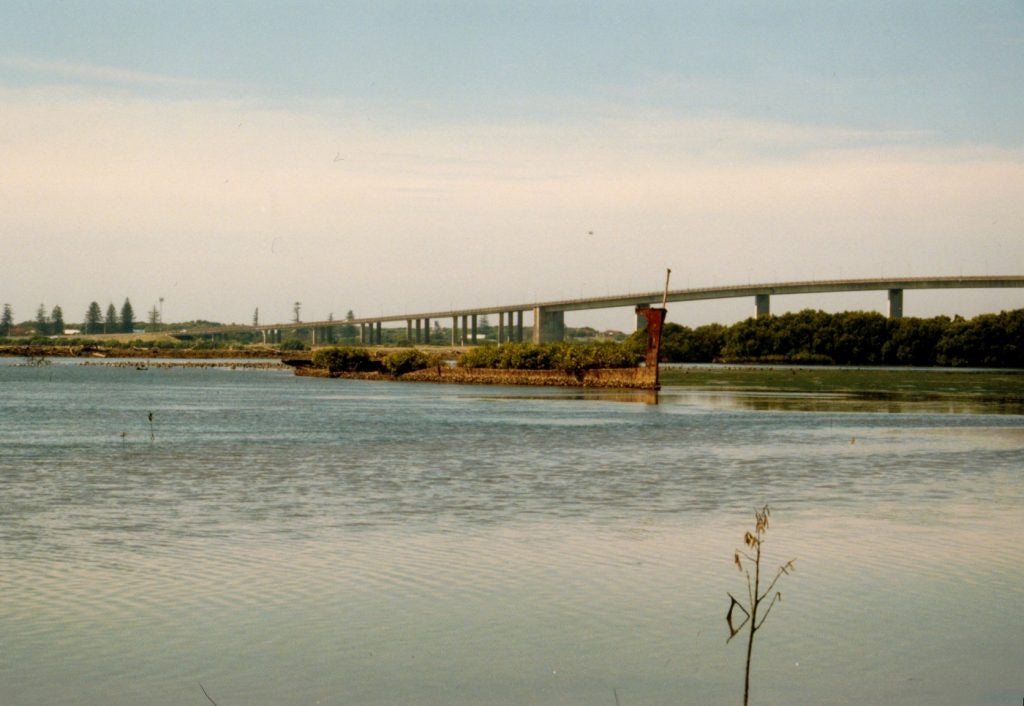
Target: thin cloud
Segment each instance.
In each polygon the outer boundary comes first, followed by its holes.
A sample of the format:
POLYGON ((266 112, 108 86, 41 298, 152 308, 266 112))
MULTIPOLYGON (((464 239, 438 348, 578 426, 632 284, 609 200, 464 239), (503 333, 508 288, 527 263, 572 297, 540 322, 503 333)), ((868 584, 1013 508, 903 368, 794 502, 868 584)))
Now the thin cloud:
POLYGON ((1023 218, 1024 154, 1019 150, 982 145, 945 146, 913 135, 810 128, 724 116, 699 120, 638 113, 553 121, 381 127, 353 110, 298 104, 288 111, 245 101, 91 95, 87 87, 0 88, 0 138, 6 161, 0 176, 0 232, 7 233, 5 258, 23 264, 6 280, 11 291, 25 291, 15 308, 28 312, 44 299, 80 312, 95 295, 95 272, 106 272, 109 286, 144 302, 165 294, 191 315, 243 321, 258 302, 267 317, 288 318, 266 307, 272 289, 290 289, 314 311, 377 308, 391 313, 409 308, 381 275, 382 268, 424 309, 471 303, 473 296, 503 302, 559 296, 562 291, 626 290, 650 276, 649 251, 689 271, 693 286, 725 282, 877 275, 881 269, 917 274, 1000 273, 1023 257, 1013 229, 1023 218), (473 263, 447 290, 438 287, 436 272, 454 262, 473 263), (332 277, 309 278, 311 256, 335 264, 332 277), (232 295, 211 311, 210 294, 228 290, 232 295), (492 272, 509 268, 518 274, 497 284, 492 272), (764 151, 764 143, 798 147, 764 151), (51 253, 63 253, 56 269, 51 253))
POLYGON ((75 63, 63 61, 41 60, 23 56, 0 57, 0 66, 19 71, 62 79, 65 81, 91 84, 116 85, 134 87, 176 87, 181 88, 212 87, 217 84, 209 81, 180 77, 107 66, 101 66, 85 63, 75 63))

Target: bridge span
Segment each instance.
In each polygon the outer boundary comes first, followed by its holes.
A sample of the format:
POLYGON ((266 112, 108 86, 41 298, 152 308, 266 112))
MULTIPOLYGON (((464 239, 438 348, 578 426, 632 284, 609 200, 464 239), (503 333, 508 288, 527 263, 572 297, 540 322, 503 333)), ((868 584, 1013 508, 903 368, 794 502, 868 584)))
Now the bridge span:
MULTIPOLYGON (((784 295, 868 291, 886 291, 888 301, 888 314, 892 319, 903 316, 903 292, 907 290, 965 289, 974 288, 1024 288, 1024 276, 940 276, 934 277, 823 280, 772 283, 640 292, 604 296, 404 314, 359 318, 343 321, 320 321, 219 328, 217 332, 228 330, 253 330, 261 332, 265 341, 279 339, 282 331, 299 329, 311 330, 315 342, 319 331, 346 325, 358 326, 360 342, 380 344, 382 324, 392 322, 405 322, 407 340, 416 343, 450 343, 431 337, 430 322, 451 321, 451 345, 465 344, 477 340, 478 316, 497 315, 497 338, 499 342, 523 340, 524 311, 532 312, 532 341, 537 342, 561 340, 565 333, 564 312, 594 309, 632 308, 660 304, 663 298, 668 302, 677 302, 749 297, 754 299, 754 311, 757 318, 770 315, 770 297, 784 295)), ((216 332, 211 330, 190 332, 197 334, 216 332)))

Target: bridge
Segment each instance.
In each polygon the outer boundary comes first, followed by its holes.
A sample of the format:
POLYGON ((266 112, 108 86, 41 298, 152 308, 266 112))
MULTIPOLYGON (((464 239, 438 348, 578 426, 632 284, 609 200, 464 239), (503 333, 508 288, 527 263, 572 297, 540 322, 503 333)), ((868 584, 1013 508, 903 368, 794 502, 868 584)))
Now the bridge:
POLYGON ((497 341, 523 341, 524 311, 532 312, 532 341, 537 342, 562 340, 565 334, 564 313, 570 311, 648 306, 668 302, 695 301, 746 297, 754 299, 754 310, 757 317, 769 316, 771 297, 800 294, 871 291, 887 292, 889 318, 900 318, 903 314, 903 294, 905 290, 921 290, 1024 287, 1024 276, 973 276, 941 277, 820 280, 639 292, 616 295, 470 308, 463 309, 370 317, 341 321, 334 320, 248 326, 235 326, 189 331, 193 335, 224 333, 230 331, 256 331, 262 334, 264 342, 280 341, 282 332, 300 329, 312 332, 313 344, 329 329, 350 325, 358 327, 360 343, 381 343, 383 323, 405 322, 407 340, 414 343, 448 343, 461 346, 477 340, 478 317, 494 315, 498 318, 497 341), (451 325, 450 341, 439 341, 430 331, 431 322, 449 321, 451 325))

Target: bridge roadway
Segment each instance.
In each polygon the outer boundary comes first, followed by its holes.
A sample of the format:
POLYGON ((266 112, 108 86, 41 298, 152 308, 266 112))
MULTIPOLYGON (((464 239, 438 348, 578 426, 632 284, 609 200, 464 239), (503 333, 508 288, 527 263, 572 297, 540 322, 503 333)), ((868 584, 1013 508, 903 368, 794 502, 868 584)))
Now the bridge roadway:
POLYGON ((990 288, 1024 288, 1024 276, 942 276, 934 277, 860 279, 804 281, 671 290, 640 292, 615 295, 463 309, 359 318, 343 321, 335 320, 249 326, 236 326, 190 331, 194 335, 211 334, 242 330, 262 332, 265 341, 280 338, 282 331, 300 329, 313 331, 314 344, 318 331, 350 324, 358 327, 361 341, 365 343, 380 343, 382 323, 404 321, 408 340, 418 343, 441 342, 431 340, 430 327, 432 321, 451 320, 451 345, 463 344, 476 340, 477 316, 498 315, 498 341, 523 340, 523 311, 531 311, 533 315, 533 342, 560 340, 564 337, 564 312, 594 309, 607 309, 660 304, 664 296, 668 302, 675 302, 750 297, 754 297, 756 317, 769 316, 771 295, 782 295, 866 291, 887 291, 890 318, 903 316, 903 290, 990 288))

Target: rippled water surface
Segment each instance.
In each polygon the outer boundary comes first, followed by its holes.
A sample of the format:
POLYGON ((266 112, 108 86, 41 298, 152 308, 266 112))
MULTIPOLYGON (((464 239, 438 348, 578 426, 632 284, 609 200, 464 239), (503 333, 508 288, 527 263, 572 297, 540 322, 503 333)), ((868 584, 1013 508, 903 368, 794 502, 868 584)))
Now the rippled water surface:
POLYGON ((376 383, 299 378, 272 370, 87 368, 68 361, 34 369, 0 359, 0 704, 209 704, 203 689, 219 704, 617 704, 737 703, 742 695, 743 644, 725 644, 727 593, 746 590, 731 560, 758 504, 771 503, 773 521, 764 550, 773 566, 796 556, 798 572, 779 583, 784 596, 756 640, 752 684, 754 703, 1019 704, 1024 691, 1024 417, 981 405, 900 404, 842 398, 665 391, 656 407, 635 396, 559 390, 376 383))

